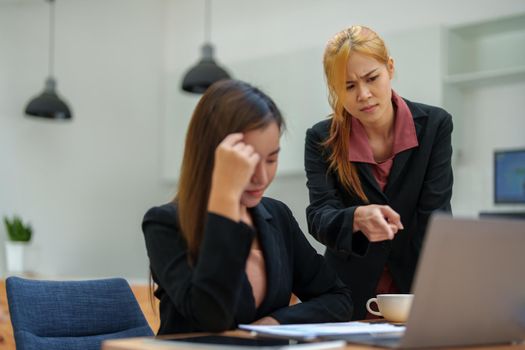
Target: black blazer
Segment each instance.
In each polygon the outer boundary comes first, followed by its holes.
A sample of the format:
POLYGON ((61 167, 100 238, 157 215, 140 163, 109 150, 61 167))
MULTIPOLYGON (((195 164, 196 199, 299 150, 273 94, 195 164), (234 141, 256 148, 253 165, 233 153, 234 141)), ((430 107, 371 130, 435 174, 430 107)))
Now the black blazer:
POLYGON ((382 204, 389 205, 400 214, 404 229, 398 233, 392 241, 372 243, 360 232, 352 233, 355 207, 365 204, 356 196, 345 190, 334 172, 328 170, 328 152, 320 144, 328 137, 331 119, 321 121, 306 131, 305 166, 310 199, 310 204, 306 209, 309 232, 318 240, 327 246, 325 256, 330 264, 335 267, 340 277, 351 289, 355 308, 353 319, 363 319, 366 315, 365 303, 374 293, 386 263, 400 292, 406 293, 410 290, 430 214, 436 210, 451 211, 450 201, 452 193, 453 177, 451 165, 452 149, 451 145, 452 117, 442 109, 405 100, 413 116, 419 146, 396 155, 384 192, 380 188, 375 179, 370 164, 355 162, 363 189, 371 204, 382 204))
POLYGON ((146 214, 142 226, 153 279, 158 285, 155 295, 160 301, 160 324, 159 334, 202 331, 219 331, 235 328, 238 324, 254 322, 264 316, 272 316, 281 323, 297 323, 347 321, 351 318, 352 304, 349 289, 337 278, 335 273, 308 243, 289 209, 282 202, 264 197, 260 204, 250 210, 257 231, 246 225, 212 213, 207 214, 207 220, 198 260, 192 268, 188 263, 187 246, 178 226, 176 205, 168 204, 150 209, 146 214), (261 305, 256 309, 251 287, 245 272, 246 261, 256 233, 263 252, 267 274, 267 292, 261 305), (303 302, 288 308, 292 292, 303 302))

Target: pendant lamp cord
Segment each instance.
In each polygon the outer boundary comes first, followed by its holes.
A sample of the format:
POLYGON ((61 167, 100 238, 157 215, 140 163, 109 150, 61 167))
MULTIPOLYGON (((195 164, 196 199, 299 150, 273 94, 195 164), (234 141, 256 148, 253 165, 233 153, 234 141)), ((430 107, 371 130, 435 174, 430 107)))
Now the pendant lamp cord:
POLYGON ((205 0, 205 43, 211 43, 211 11, 210 0, 205 0))
POLYGON ((55 12, 54 9, 55 1, 53 0, 48 0, 50 4, 50 8, 49 35, 49 77, 53 77, 54 73, 54 45, 55 27, 55 23, 54 16, 55 12))

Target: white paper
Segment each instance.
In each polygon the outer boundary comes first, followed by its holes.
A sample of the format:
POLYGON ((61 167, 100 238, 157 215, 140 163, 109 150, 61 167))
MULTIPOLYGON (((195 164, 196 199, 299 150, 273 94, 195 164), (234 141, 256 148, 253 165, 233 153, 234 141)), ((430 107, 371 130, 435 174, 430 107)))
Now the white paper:
POLYGON ((249 325, 243 324, 238 326, 241 329, 254 332, 260 334, 283 337, 288 337, 306 339, 311 339, 324 336, 355 334, 367 334, 390 333, 402 334, 405 330, 405 326, 396 325, 385 323, 373 323, 355 321, 351 322, 328 323, 306 324, 271 325, 249 325))

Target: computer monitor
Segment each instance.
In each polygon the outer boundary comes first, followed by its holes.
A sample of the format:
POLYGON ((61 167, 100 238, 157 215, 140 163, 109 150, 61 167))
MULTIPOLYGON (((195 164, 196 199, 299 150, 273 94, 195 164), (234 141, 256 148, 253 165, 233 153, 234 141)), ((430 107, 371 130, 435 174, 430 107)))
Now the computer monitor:
POLYGON ((522 149, 500 150, 494 152, 494 202, 497 204, 503 204, 520 203, 525 204, 525 148, 522 149))

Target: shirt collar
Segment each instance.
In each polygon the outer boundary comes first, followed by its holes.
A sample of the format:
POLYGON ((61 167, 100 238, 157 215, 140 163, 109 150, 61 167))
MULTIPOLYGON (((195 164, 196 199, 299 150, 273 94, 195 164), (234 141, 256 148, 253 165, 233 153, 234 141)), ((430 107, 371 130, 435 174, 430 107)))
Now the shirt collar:
MULTIPOLYGON (((412 114, 408 106, 404 100, 392 90, 392 101, 395 113, 394 118, 394 140, 392 154, 391 158, 404 151, 418 146, 417 136, 412 114)), ((349 162, 362 162, 366 163, 377 164, 373 156, 372 150, 369 144, 366 132, 360 121, 355 118, 351 117, 351 125, 348 155, 349 162)))

